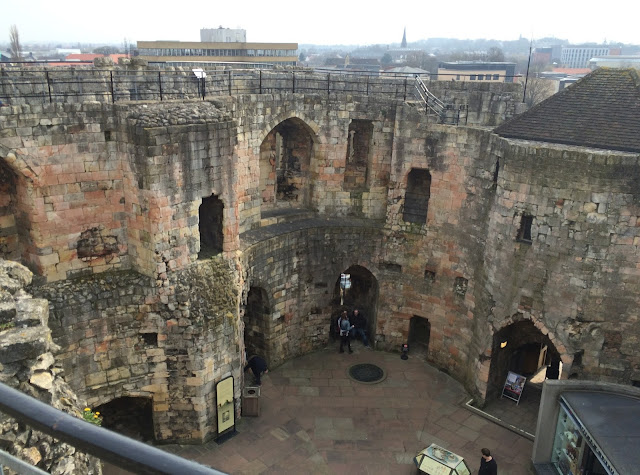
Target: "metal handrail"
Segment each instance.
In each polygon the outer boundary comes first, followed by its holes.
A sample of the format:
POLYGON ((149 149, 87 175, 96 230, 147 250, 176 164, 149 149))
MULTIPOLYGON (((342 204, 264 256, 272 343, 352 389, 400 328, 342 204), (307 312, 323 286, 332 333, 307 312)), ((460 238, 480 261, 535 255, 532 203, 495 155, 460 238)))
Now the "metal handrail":
POLYGON ((434 112, 440 115, 446 108, 445 104, 441 101, 433 94, 430 92, 422 80, 419 75, 415 75, 415 86, 422 99, 429 108, 434 112))
POLYGON ((0 383, 0 411, 5 413, 55 438, 70 444, 81 451, 95 456, 107 462, 137 474, 163 474, 224 475, 224 473, 151 446, 89 423, 83 420, 65 413, 8 386, 0 383))
POLYGON ((7 467, 19 474, 24 475, 48 475, 46 472, 0 449, 0 475, 4 475, 3 467, 7 467))

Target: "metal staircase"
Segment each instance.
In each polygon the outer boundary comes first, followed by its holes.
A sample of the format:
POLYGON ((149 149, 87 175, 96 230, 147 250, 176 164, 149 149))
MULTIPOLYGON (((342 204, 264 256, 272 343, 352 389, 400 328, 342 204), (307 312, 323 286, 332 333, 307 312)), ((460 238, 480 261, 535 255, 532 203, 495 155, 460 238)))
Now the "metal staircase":
POLYGON ((437 120, 439 124, 459 125, 462 118, 466 125, 468 105, 462 105, 446 104, 439 99, 432 93, 428 89, 418 74, 415 74, 415 88, 421 101, 425 106, 425 110, 427 114, 433 113, 437 116, 437 120))

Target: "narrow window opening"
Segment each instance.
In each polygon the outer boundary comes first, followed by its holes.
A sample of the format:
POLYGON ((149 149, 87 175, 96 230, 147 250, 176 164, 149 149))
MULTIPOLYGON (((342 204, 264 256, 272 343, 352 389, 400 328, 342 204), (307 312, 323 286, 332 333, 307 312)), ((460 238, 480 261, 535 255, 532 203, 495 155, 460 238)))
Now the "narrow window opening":
POLYGON ((497 187, 498 178, 499 174, 499 160, 496 160, 496 162, 493 177, 493 184, 494 188, 497 187))
POLYGON ((454 294, 459 297, 464 297, 466 294, 468 286, 468 279, 461 277, 456 277, 454 283, 454 294))
POLYGON ((431 176, 428 170, 424 169, 412 169, 408 175, 403 214, 403 220, 410 223, 425 224, 427 220, 428 206, 430 196, 431 176))
POLYGON ((574 354, 573 365, 574 367, 578 366, 582 366, 583 360, 584 350, 580 350, 574 354))
POLYGON ((517 240, 523 242, 528 243, 532 243, 532 234, 531 232, 533 220, 533 215, 523 214, 521 218, 520 227, 518 231, 517 240))
POLYGON ((141 336, 146 346, 152 346, 157 347, 158 345, 158 334, 156 333, 143 333, 141 336))
POLYGON ((203 200, 199 210, 200 251, 198 258, 203 259, 223 252, 223 241, 224 237, 223 230, 223 212, 224 206, 221 200, 217 196, 213 195, 203 200))

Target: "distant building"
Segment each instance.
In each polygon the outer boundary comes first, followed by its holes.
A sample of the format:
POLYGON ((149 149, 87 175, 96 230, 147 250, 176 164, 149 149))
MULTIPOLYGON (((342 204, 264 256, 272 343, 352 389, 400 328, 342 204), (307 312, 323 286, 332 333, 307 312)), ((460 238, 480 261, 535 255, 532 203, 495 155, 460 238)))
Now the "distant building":
POLYGON ((559 63, 561 58, 562 46, 560 45, 556 45, 548 47, 536 47, 533 51, 531 59, 533 64, 546 64, 559 63))
POLYGON ((578 45, 570 46, 563 46, 560 61, 563 66, 570 68, 584 68, 589 67, 589 60, 595 57, 600 57, 614 55, 621 55, 621 47, 611 47, 607 45, 578 45))
POLYGON ((548 47, 549 48, 535 48, 532 53, 531 60, 533 64, 550 64, 552 56, 552 48, 548 47))
POLYGON ((237 42, 246 43, 246 30, 242 29, 236 29, 224 28, 221 26, 216 29, 201 29, 200 34, 201 42, 208 43, 226 43, 237 42))
POLYGON ((407 66, 403 66, 384 70, 385 73, 390 73, 394 74, 403 75, 413 76, 417 75, 421 76, 425 79, 429 79, 430 75, 429 71, 424 70, 420 68, 411 67, 407 66))
POLYGON ((439 62, 437 79, 445 81, 469 81, 492 82, 517 82, 514 80, 516 63, 500 62, 455 61, 457 62, 439 62))
POLYGON ((168 41, 138 41, 137 46, 139 57, 150 62, 161 62, 168 63, 174 66, 192 66, 196 62, 200 66, 208 64, 212 65, 221 64, 243 63, 242 66, 249 67, 269 67, 273 65, 293 66, 297 64, 298 54, 298 43, 256 43, 234 42, 190 42, 168 41))
POLYGON ((588 69, 593 70, 599 67, 627 68, 631 67, 640 68, 640 55, 615 55, 617 56, 592 57, 588 62, 588 69))
POLYGON ((65 56, 71 54, 81 54, 81 49, 69 48, 56 48, 56 54, 59 56, 65 56))
POLYGON ((65 57, 65 62, 93 62, 96 58, 108 56, 113 60, 114 64, 118 64, 119 58, 124 57, 130 57, 126 54, 114 54, 106 55, 94 53, 85 53, 83 54, 70 54, 65 57))

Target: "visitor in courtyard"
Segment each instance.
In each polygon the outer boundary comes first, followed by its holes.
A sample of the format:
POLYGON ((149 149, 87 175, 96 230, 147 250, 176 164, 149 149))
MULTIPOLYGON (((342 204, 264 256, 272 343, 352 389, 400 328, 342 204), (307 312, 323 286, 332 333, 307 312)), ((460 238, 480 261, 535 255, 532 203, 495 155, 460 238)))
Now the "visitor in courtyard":
POLYGON ((364 346, 368 348, 369 346, 368 340, 366 335, 367 321, 365 316, 360 310, 356 308, 354 310, 350 321, 352 325, 352 334, 356 339, 361 337, 364 346))
POLYGON ((262 357, 258 356, 252 356, 247 362, 247 364, 244 369, 245 373, 249 369, 251 369, 255 378, 255 384, 259 386, 261 385, 261 373, 268 373, 268 370, 266 362, 262 357))
POLYGON ((344 347, 345 343, 347 344, 349 353, 353 353, 350 344, 350 332, 353 327, 351 324, 347 311, 343 311, 338 321, 338 326, 340 334, 340 353, 344 353, 344 347))
POLYGON ((497 464, 491 455, 490 450, 486 448, 482 448, 481 451, 482 455, 480 464, 480 468, 477 475, 497 475, 497 464))
POLYGON ((548 379, 559 379, 560 367, 560 360, 556 359, 553 359, 548 367, 547 366, 546 377, 548 379))

